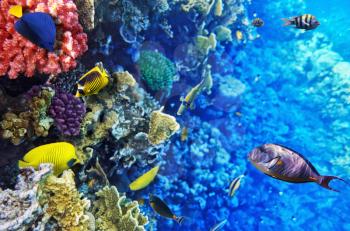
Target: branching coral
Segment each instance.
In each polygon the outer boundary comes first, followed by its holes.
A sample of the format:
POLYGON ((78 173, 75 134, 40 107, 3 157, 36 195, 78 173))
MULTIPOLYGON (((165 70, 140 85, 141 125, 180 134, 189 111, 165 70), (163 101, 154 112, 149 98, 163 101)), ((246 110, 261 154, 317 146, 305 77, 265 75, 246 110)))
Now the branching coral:
POLYGON ((62 176, 58 178, 53 175, 48 176, 48 177, 45 181, 40 188, 39 195, 39 201, 42 206, 45 206, 45 210, 46 216, 51 217, 55 219, 60 229, 63 230, 77 231, 79 230, 83 231, 88 230, 89 225, 89 217, 85 211, 90 208, 90 201, 86 199, 81 199, 81 196, 77 190, 75 184, 74 177, 74 173, 70 170, 66 170, 62 176))
POLYGON ((0 188, 0 230, 28 230, 32 226, 39 216, 43 214, 43 211, 39 204, 37 197, 37 193, 40 181, 46 176, 51 173, 52 167, 53 166, 45 164, 40 166, 38 171, 36 171, 32 168, 27 168, 22 171, 21 175, 19 175, 17 184, 15 190, 6 189, 3 192, 0 188))
POLYGON ((114 186, 110 187, 106 186, 98 192, 96 193, 97 199, 93 205, 93 212, 95 216, 96 220, 96 226, 97 230, 104 231, 116 230, 121 231, 145 231, 145 226, 148 222, 148 218, 140 212, 139 206, 137 201, 131 201, 124 196, 126 195, 120 195, 118 191, 114 186))
POLYGON ((150 120, 149 130, 148 137, 149 140, 152 144, 157 145, 164 142, 166 140, 170 138, 175 132, 179 130, 180 126, 176 121, 175 117, 169 115, 162 112, 162 108, 160 110, 152 112, 150 120))
POLYGON ((54 120, 56 126, 63 135, 68 136, 75 136, 79 135, 81 123, 86 111, 84 103, 79 99, 69 93, 61 92, 57 92, 53 98, 49 110, 49 114, 54 120))
POLYGON ((76 6, 72 0, 45 1, 39 0, 28 1, 14 0, 2 0, 0 3, 0 52, 0 76, 8 75, 11 78, 17 78, 18 75, 23 74, 28 77, 32 77, 36 72, 47 74, 57 74, 62 72, 66 72, 76 66, 76 59, 84 53, 87 49, 87 37, 78 21, 78 15, 76 6), (57 29, 57 34, 55 48, 55 52, 49 52, 35 45, 15 31, 14 24, 17 19, 8 13, 9 10, 12 5, 22 5, 25 12, 43 12, 48 13, 54 18, 57 29))
POLYGON ((160 90, 164 90, 169 91, 172 87, 173 82, 176 74, 176 70, 174 64, 167 58, 162 54, 156 51, 142 51, 138 63, 142 77, 146 81, 147 85, 151 90, 155 91, 160 90))

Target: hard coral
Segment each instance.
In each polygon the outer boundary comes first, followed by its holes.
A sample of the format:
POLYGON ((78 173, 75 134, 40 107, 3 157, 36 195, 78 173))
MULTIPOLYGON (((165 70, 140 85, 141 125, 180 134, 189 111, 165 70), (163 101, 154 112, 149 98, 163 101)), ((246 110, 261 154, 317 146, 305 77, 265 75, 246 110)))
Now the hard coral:
POLYGON ((162 54, 156 51, 142 51, 138 63, 142 77, 146 81, 147 85, 150 89, 154 91, 163 90, 169 91, 172 87, 173 82, 176 75, 176 71, 175 66, 169 59, 162 54))
POLYGON ((45 206, 45 213, 56 220, 60 230, 68 230, 73 231, 84 230, 88 230, 89 225, 89 217, 87 214, 86 210, 88 210, 90 206, 90 201, 86 199, 81 199, 81 196, 77 190, 74 179, 74 173, 70 170, 66 170, 60 178, 50 175, 42 185, 39 192, 39 201, 42 206, 45 206))
POLYGON ((87 49, 87 35, 83 33, 83 29, 78 20, 78 15, 76 6, 72 0, 59 0, 55 1, 47 0, 34 0, 30 1, 12 0, 2 0, 0 3, 0 52, 0 76, 7 75, 14 80, 18 75, 23 74, 28 77, 31 77, 37 72, 45 74, 56 74, 68 71, 76 66, 76 59, 84 53, 87 49), (56 43, 54 52, 50 52, 32 43, 15 31, 14 25, 17 19, 8 13, 9 9, 14 5, 22 5, 24 12, 44 12, 49 14, 54 18, 57 30, 56 43))
POLYGON ((94 203, 93 209, 96 220, 96 224, 97 230, 104 231, 114 230, 123 231, 141 231, 145 230, 145 226, 148 222, 148 218, 140 212, 139 206, 137 201, 131 201, 124 195, 120 195, 116 187, 107 187, 107 186, 102 189, 95 194, 98 198, 94 203))
POLYGON ((25 138, 29 129, 30 122, 29 117, 30 119, 30 116, 28 112, 23 112, 18 115, 12 112, 9 112, 3 115, 3 119, 0 123, 1 133, 2 138, 5 139, 10 139, 11 142, 15 145, 19 145, 25 138))
POLYGON ((157 145, 164 142, 164 141, 168 139, 178 130, 179 130, 180 126, 176 121, 175 117, 172 116, 167 114, 163 113, 161 108, 161 110, 152 112, 150 120, 149 130, 148 137, 149 140, 152 144, 157 145))
POLYGON ((14 190, 7 189, 3 191, 0 188, 0 230, 28 230, 35 223, 37 219, 44 212, 39 204, 37 197, 37 193, 40 181, 46 176, 51 173, 52 166, 48 164, 44 164, 40 166, 38 171, 36 171, 32 168, 27 168, 23 170, 21 174, 18 178, 18 182, 14 190))
POLYGON ((54 119, 56 126, 63 135, 70 136, 75 136, 79 135, 81 123, 86 112, 85 106, 83 102, 72 94, 63 92, 58 92, 60 93, 56 93, 52 100, 52 102, 49 111, 50 116, 54 119))

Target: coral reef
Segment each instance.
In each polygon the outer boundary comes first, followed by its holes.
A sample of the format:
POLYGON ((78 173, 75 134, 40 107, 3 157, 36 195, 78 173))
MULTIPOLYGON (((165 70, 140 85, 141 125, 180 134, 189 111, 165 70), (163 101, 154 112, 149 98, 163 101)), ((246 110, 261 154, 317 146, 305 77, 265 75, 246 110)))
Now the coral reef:
POLYGON ((50 117, 54 119, 55 125, 63 135, 68 136, 75 136, 79 135, 81 123, 85 115, 86 111, 84 103, 73 95, 69 93, 63 92, 56 92, 55 96, 53 97, 52 102, 49 109, 49 113, 50 117))
POLYGON ((94 0, 75 0, 75 3, 77 7, 79 16, 79 20, 86 31, 91 31, 95 26, 95 21, 94 23, 95 17, 95 7, 94 0))
POLYGON ((12 112, 8 112, 3 115, 3 119, 0 123, 1 131, 1 137, 4 139, 10 139, 11 143, 15 144, 13 145, 18 145, 23 142, 26 136, 29 129, 30 122, 29 120, 30 116, 29 112, 23 112, 18 115, 12 112))
POLYGON ((170 115, 166 114, 162 112, 163 108, 159 110, 151 112, 150 121, 148 136, 149 142, 155 145, 156 145, 160 144, 169 139, 174 133, 180 129, 180 125, 176 122, 176 118, 170 115))
POLYGON ((110 230, 130 231, 132 230, 137 231, 141 231, 146 230, 144 226, 148 223, 148 218, 140 212, 139 206, 137 201, 131 201, 124 196, 120 194, 114 186, 110 187, 107 186, 102 189, 96 193, 97 199, 93 205, 93 212, 95 216, 96 220, 96 226, 97 230, 105 231, 110 230))
POLYGON ((7 189, 2 191, 0 188, 0 230, 27 230, 34 225, 34 224, 38 219, 44 212, 38 201, 37 195, 39 184, 47 175, 51 173, 52 167, 51 165, 45 164, 39 167, 38 171, 36 171, 32 168, 28 168, 24 169, 18 177, 18 181, 15 190, 7 189))
POLYGON ((140 59, 138 61, 138 65, 141 73, 142 79, 146 81, 147 85, 151 90, 156 91, 161 90, 170 91, 176 74, 176 70, 174 64, 167 58, 159 52, 155 51, 142 51, 140 55, 140 59))
POLYGON ((88 230, 89 224, 90 226, 89 219, 90 217, 86 213, 90 206, 90 201, 86 199, 82 199, 81 196, 77 190, 74 179, 74 173, 70 170, 66 170, 60 178, 51 175, 45 180, 39 190, 38 196, 39 198, 39 202, 45 209, 45 216, 50 218, 54 218, 58 225, 61 230, 88 230))
POLYGON ((76 6, 72 0, 47 1, 42 1, 36 0, 27 2, 18 0, 4 0, 0 2, 0 27, 7 29, 0 32, 0 53, 4 55, 0 55, 0 76, 8 75, 12 79, 17 78, 18 75, 23 74, 28 77, 32 77, 37 72, 47 74, 56 74, 68 71, 76 66, 76 59, 84 53, 87 49, 87 35, 83 33, 83 29, 78 20, 78 15, 76 6), (57 29, 57 34, 55 48, 55 52, 49 52, 37 46, 26 39, 16 32, 14 26, 16 18, 7 13, 11 6, 21 4, 25 12, 44 12, 49 14, 54 18, 57 29))

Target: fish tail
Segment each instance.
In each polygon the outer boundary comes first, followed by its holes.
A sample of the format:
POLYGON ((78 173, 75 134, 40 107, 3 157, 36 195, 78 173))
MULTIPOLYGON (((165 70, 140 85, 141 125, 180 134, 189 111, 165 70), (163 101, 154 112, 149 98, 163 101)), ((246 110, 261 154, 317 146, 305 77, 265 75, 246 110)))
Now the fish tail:
POLYGON ((31 166, 32 166, 31 163, 26 162, 21 160, 18 161, 18 166, 21 170, 21 168, 25 168, 31 166))
POLYGON ((327 189, 337 192, 339 192, 339 191, 334 189, 329 186, 330 181, 334 180, 332 179, 337 179, 342 181, 346 183, 347 183, 344 179, 334 176, 320 176, 320 177, 317 182, 318 184, 327 189))
POLYGON ((185 218, 182 216, 176 217, 175 215, 174 220, 180 224, 181 226, 185 218))
POLYGON ((287 18, 282 18, 283 22, 284 22, 283 26, 288 26, 292 24, 291 20, 287 18))

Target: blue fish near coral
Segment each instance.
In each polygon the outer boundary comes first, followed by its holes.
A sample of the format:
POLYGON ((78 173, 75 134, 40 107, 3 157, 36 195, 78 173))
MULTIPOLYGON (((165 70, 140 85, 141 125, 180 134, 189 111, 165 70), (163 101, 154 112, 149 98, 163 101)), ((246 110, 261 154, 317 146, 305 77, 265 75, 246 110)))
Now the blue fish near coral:
MULTIPOLYGON (((40 47, 52 52, 54 48, 56 36, 56 27, 53 18, 49 14, 40 12, 36 12, 32 13, 28 13, 23 15, 15 24, 15 28, 18 33, 40 47)), ((17 14, 11 13, 15 16, 16 15, 20 16, 17 11, 17 14)))

